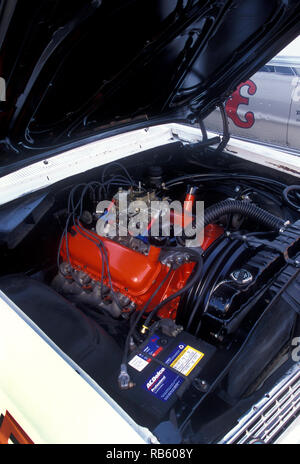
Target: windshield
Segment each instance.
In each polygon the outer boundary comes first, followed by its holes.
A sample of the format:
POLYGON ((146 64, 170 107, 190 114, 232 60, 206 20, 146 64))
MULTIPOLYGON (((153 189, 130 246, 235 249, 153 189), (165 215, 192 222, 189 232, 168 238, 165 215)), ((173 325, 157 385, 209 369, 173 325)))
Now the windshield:
MULTIPOLYGON (((257 142, 292 150, 300 150, 300 36, 290 44, 248 80, 240 83, 236 91, 226 100, 225 107, 228 118, 231 136, 251 140, 257 142)), ((219 109, 217 109, 205 120, 206 130, 222 133, 222 123, 219 109)))

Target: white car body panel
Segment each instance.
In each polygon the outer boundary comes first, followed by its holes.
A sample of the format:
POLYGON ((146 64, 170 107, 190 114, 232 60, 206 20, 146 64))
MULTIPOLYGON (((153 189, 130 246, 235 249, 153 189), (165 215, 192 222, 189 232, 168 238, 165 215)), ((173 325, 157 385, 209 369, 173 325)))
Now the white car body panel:
MULTIPOLYGON (((152 148, 181 141, 185 143, 196 143, 202 141, 202 134, 200 129, 175 123, 170 123, 129 132, 87 144, 62 153, 45 160, 40 161, 0 178, 0 205, 45 187, 49 186, 66 178, 100 166, 152 148)), ((300 158, 284 150, 233 138, 232 137, 227 147, 228 153, 259 164, 300 177, 300 158)), ((214 137, 219 134, 208 132, 208 137, 214 137)))
POLYGON ((1 323, 0 350, 0 414, 5 415, 6 409, 10 413, 34 443, 38 444, 47 443, 103 443, 107 444, 124 443, 153 443, 157 441, 148 430, 138 426, 104 391, 51 341, 23 312, 0 291, 0 319, 1 323), (16 342, 22 339, 22 343, 16 342))
POLYGON ((281 436, 275 441, 275 444, 300 444, 300 432, 299 434, 300 428, 300 417, 298 417, 287 429, 287 430, 283 432, 281 436))
POLYGON ((202 138, 201 133, 198 129, 183 125, 175 124, 167 124, 136 130, 94 142, 69 150, 45 160, 37 162, 29 166, 2 177, 0 180, 0 204, 6 203, 14 199, 55 183, 61 180, 97 167, 149 149, 176 142, 179 139, 188 143, 195 143, 201 141, 202 138))
MULTIPOLYGON (((226 148, 226 152, 243 159, 283 172, 285 172, 296 177, 300 177, 300 156, 296 156, 290 152, 283 149, 270 147, 265 145, 238 139, 232 137, 226 148)), ((210 135, 216 135, 215 133, 210 135)))

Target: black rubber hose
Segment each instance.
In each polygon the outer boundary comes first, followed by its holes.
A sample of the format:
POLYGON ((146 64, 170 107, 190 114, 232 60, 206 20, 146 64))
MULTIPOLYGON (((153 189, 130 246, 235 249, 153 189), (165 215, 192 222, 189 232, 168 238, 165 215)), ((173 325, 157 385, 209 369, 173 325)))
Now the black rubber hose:
POLYGON ((300 210, 300 202, 296 203, 289 198, 289 194, 292 192, 299 192, 300 190, 300 185, 291 185, 284 189, 283 193, 283 197, 286 203, 290 206, 291 206, 298 211, 300 210))
POLYGON ((206 209, 204 215, 204 226, 213 223, 223 216, 230 214, 240 214, 249 218, 263 225, 269 229, 278 231, 285 225, 285 221, 262 209, 251 203, 245 201, 231 200, 225 200, 214 205, 206 209))
POLYGON ((229 124, 227 115, 224 104, 222 103, 221 102, 218 106, 220 110, 221 118, 222 116, 223 130, 223 136, 221 141, 219 145, 216 150, 217 151, 223 151, 226 147, 230 139, 229 124))

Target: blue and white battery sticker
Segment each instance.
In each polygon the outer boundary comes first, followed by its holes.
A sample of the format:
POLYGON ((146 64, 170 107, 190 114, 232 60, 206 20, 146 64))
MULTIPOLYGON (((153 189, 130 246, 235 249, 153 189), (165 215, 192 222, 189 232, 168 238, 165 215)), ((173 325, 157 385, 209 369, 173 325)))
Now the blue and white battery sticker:
POLYGON ((181 344, 176 347, 176 348, 168 357, 165 361, 166 364, 170 365, 182 352, 185 349, 187 345, 185 344, 181 344))
POLYGON ((155 371, 143 386, 143 388, 154 395, 159 399, 166 402, 184 381, 184 378, 178 375, 174 372, 164 367, 160 367, 155 371))
MULTIPOLYGON (((187 376, 188 376, 204 356, 205 354, 188 345, 184 344, 179 344, 176 348, 167 358, 164 362, 179 372, 187 376)), ((143 352, 133 357, 131 361, 129 361, 129 365, 140 372, 151 362, 152 358, 158 355, 164 348, 159 343, 160 337, 154 334, 151 338, 146 346, 144 347, 143 352)))
POLYGON ((204 356, 205 354, 188 345, 184 344, 179 344, 173 352, 168 357, 164 363, 168 365, 179 372, 177 374, 166 367, 161 367, 155 371, 143 386, 145 389, 154 395, 160 400, 167 401, 171 396, 179 387, 184 381, 184 377, 181 375, 188 376, 204 356))
POLYGON ((128 364, 135 369, 140 372, 151 362, 151 357, 155 357, 156 356, 163 350, 162 346, 158 344, 160 337, 156 335, 153 335, 146 346, 144 348, 142 353, 140 353, 132 358, 132 359, 128 364))

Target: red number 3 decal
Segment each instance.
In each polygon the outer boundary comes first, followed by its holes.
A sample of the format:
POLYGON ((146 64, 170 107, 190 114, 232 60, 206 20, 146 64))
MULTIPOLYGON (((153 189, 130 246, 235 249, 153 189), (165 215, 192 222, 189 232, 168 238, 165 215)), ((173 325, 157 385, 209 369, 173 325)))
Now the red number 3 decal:
POLYGON ((238 114, 239 106, 242 105, 249 105, 249 98, 242 96, 241 89, 248 86, 248 95, 252 96, 256 94, 257 88, 256 84, 253 81, 249 80, 244 82, 239 85, 237 89, 227 101, 226 104, 226 111, 229 118, 231 118, 235 125, 242 128, 249 129, 254 125, 255 121, 254 113, 249 111, 244 116, 245 120, 241 119, 238 114))

